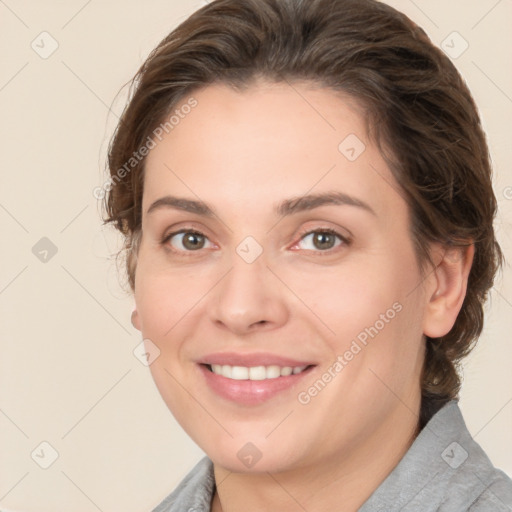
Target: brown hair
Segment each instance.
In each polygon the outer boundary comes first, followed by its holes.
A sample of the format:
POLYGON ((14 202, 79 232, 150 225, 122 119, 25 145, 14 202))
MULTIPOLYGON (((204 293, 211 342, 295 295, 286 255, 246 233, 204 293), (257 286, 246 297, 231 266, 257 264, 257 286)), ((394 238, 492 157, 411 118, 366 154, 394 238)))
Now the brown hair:
POLYGON ((199 88, 218 81, 241 91, 260 77, 270 81, 306 81, 350 95, 366 110, 369 133, 384 155, 408 202, 412 216, 411 233, 422 268, 429 261, 428 246, 433 240, 453 247, 475 244, 475 255, 469 278, 466 298, 452 330, 441 338, 427 340, 422 385, 422 424, 442 402, 457 397, 460 387, 458 363, 471 350, 483 328, 483 305, 503 258, 493 230, 496 202, 492 187, 490 160, 485 136, 473 98, 450 59, 430 41, 425 32, 400 12, 375 0, 215 0, 192 15, 162 40, 139 69, 132 82, 131 97, 110 144, 108 159, 111 182, 105 202, 105 223, 111 222, 124 234, 128 280, 133 291, 137 252, 141 231, 144 158, 119 179, 120 168, 140 149, 156 127, 166 119, 178 103, 199 88))

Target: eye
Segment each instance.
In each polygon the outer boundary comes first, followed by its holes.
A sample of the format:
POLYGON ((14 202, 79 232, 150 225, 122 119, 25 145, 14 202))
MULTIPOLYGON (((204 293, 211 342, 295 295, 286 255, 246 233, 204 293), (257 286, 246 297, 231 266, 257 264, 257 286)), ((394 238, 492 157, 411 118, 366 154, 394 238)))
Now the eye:
MULTIPOLYGON (((335 248, 343 244, 348 245, 350 241, 335 231, 330 229, 321 229, 317 230, 311 231, 301 237, 301 242, 304 242, 302 249, 325 252, 335 248)), ((295 245, 300 245, 300 241, 299 243, 295 245)))
POLYGON ((169 243, 172 247, 178 251, 193 252, 205 248, 207 243, 211 243, 205 235, 197 231, 189 230, 184 230, 172 233, 171 233, 162 240, 163 245, 169 243))
MULTIPOLYGON (((303 244, 302 249, 315 251, 326 252, 343 244, 349 245, 351 241, 334 230, 330 229, 317 229, 319 230, 310 231, 301 236, 300 241, 293 247, 303 244)), ((162 241, 162 245, 170 244, 173 249, 178 252, 195 252, 205 248, 210 248, 214 246, 203 233, 193 230, 182 230, 166 235, 162 241)))

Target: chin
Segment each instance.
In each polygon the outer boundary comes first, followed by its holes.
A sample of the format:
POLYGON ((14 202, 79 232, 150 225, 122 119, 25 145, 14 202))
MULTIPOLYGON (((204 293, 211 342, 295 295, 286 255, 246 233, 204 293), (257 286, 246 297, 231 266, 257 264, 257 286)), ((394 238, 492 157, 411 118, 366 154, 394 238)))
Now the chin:
MULTIPOLYGON (((244 436, 243 440, 228 438, 221 447, 220 443, 213 446, 204 446, 202 448, 211 460, 217 465, 231 472, 240 473, 262 473, 266 472, 277 473, 293 469, 290 467, 298 464, 297 455, 293 446, 284 446, 277 437, 274 443, 263 437, 260 441, 256 436, 250 441, 251 436, 244 436)), ((287 439, 294 439, 291 435, 287 439)))

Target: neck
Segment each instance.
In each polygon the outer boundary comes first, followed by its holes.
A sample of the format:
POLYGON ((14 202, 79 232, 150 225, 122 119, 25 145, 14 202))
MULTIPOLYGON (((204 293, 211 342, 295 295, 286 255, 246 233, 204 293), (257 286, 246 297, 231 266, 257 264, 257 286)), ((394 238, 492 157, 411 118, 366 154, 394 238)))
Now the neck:
POLYGON ((358 510, 395 467, 408 450, 419 432, 419 410, 420 404, 418 400, 413 414, 409 408, 400 403, 392 414, 375 430, 370 438, 366 438, 351 448, 334 453, 328 458, 299 468, 277 473, 268 472, 260 473, 234 473, 215 464, 214 468, 216 491, 212 501, 211 512, 278 510, 285 512, 304 510, 311 512, 321 512, 327 510, 337 510, 341 512, 354 512, 358 510))

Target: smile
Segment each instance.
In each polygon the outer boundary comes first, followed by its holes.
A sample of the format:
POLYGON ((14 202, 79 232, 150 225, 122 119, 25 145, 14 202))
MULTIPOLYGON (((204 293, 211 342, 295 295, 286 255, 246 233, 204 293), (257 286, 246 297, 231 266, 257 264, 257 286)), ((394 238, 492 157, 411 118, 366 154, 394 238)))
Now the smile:
POLYGON ((248 356, 219 354, 215 356, 209 356, 210 361, 204 361, 197 365, 206 387, 216 395, 232 403, 242 406, 252 406, 261 405, 274 397, 287 393, 293 393, 301 383, 305 377, 315 370, 318 364, 308 364, 302 361, 295 361, 291 359, 265 355, 248 356), (227 359, 232 364, 225 364, 227 359))
POLYGON ((232 380, 247 380, 258 381, 270 379, 274 379, 298 374, 304 371, 309 366, 283 366, 283 367, 275 365, 265 366, 251 366, 253 367, 214 364, 208 365, 211 372, 232 380))

